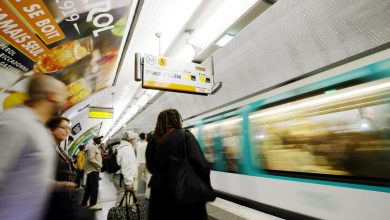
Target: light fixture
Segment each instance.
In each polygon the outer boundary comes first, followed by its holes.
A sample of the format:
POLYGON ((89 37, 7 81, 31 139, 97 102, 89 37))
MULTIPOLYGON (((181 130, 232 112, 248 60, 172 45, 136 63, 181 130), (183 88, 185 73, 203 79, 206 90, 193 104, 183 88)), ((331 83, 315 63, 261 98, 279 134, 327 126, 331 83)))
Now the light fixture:
POLYGON ((110 133, 109 136, 111 136, 117 132, 120 129, 124 126, 125 126, 128 121, 137 113, 140 107, 138 105, 134 105, 126 112, 125 112, 123 116, 119 121, 113 128, 110 133))
MULTIPOLYGON (((132 42, 134 43, 129 44, 129 48, 126 52, 125 59, 128 57, 132 57, 135 51, 142 53, 156 54, 158 47, 155 35, 156 31, 161 31, 160 39, 161 41, 161 54, 164 54, 166 50, 171 44, 175 44, 175 38, 198 8, 202 0, 198 0, 184 1, 180 0, 160 1, 153 1, 149 0, 143 2, 142 10, 140 12, 136 27, 133 31, 132 42), (150 16, 150 13, 154 13, 155 16, 150 16), (165 12, 171 12, 169 13, 163 13, 165 12)), ((115 110, 118 110, 119 113, 114 116, 114 122, 111 126, 109 132, 111 135, 116 133, 121 128, 116 126, 119 124, 125 124, 129 120, 124 120, 130 118, 124 110, 131 101, 129 102, 124 102, 123 109, 115 106, 115 110)), ((124 62, 120 74, 126 75, 123 72, 124 71, 131 67, 131 62, 124 62)), ((157 90, 148 90, 149 100, 160 92, 157 90)), ((145 97, 140 104, 143 104, 145 97)))
MULTIPOLYGON (((259 1, 257 0, 225 0, 215 12, 209 18, 188 40, 188 44, 178 53, 176 57, 183 60, 193 60, 194 53, 198 53, 203 49, 207 47, 211 44, 235 22, 259 1)), ((163 30, 161 37, 161 54, 164 55, 166 51, 174 42, 176 36, 183 28, 191 17, 197 16, 193 14, 195 13, 202 1, 201 0, 183 1, 175 0, 168 3, 159 3, 145 0, 144 7, 158 10, 164 4, 164 8, 175 8, 174 13, 170 13, 157 21, 152 19, 152 23, 148 23, 148 19, 140 20, 138 24, 141 27, 151 27, 151 29, 156 29, 163 30)), ((143 42, 132 46, 132 50, 127 51, 140 51, 153 54, 156 50, 156 44, 145 44, 144 37, 149 41, 153 41, 154 35, 149 34, 145 36, 145 29, 137 29, 134 32, 134 42, 143 42)), ((160 92, 155 90, 155 92, 146 93, 135 102, 141 109, 151 99, 160 92), (149 96, 145 97, 147 93, 149 96)), ((128 123, 126 122, 135 116, 128 117, 126 112, 125 114, 127 117, 121 117, 118 124, 128 123)), ((221 87, 223 83, 215 83, 214 93, 218 91, 221 87)), ((141 12, 140 18, 148 17, 141 12)), ((117 132, 117 126, 114 126, 115 129, 110 130, 117 132)))
POLYGON ((131 119, 138 111, 139 110, 139 106, 137 105, 135 105, 131 107, 125 114, 121 121, 122 124, 128 123, 126 122, 131 119))
POLYGON ((129 115, 134 115, 138 112, 139 108, 139 106, 135 105, 131 107, 128 112, 129 115))
POLYGON ((159 93, 159 90, 148 90, 143 93, 143 95, 135 102, 136 103, 130 107, 126 112, 124 112, 122 117, 120 118, 118 123, 113 126, 113 129, 110 130, 109 135, 110 136, 111 136, 125 126, 128 121, 135 116, 140 109, 147 104, 150 99, 159 93))
POLYGON ((149 95, 145 93, 137 100, 136 104, 140 106, 141 108, 145 105, 146 105, 149 100, 149 95))
POLYGON ((155 90, 149 89, 144 93, 148 94, 151 98, 158 94, 159 92, 159 90, 155 90))
POLYGON ((216 43, 217 46, 222 47, 223 47, 234 38, 234 36, 229 34, 224 34, 216 43))
POLYGON ((187 45, 176 54, 175 57, 176 58, 180 60, 187 61, 192 61, 194 57, 195 53, 195 51, 193 47, 187 44, 187 45))
POLYGON ((203 49, 209 45, 218 37, 224 32, 236 21, 251 8, 254 4, 258 2, 257 0, 239 0, 241 1, 233 0, 226 0, 219 8, 210 18, 204 25, 193 34, 189 40, 189 43, 203 49))
POLYGON ((144 2, 143 8, 140 13, 140 19, 136 26, 141 28, 135 28, 134 33, 134 39, 131 40, 135 43, 132 49, 127 51, 127 56, 133 56, 134 51, 142 53, 154 54, 161 53, 162 56, 168 47, 174 43, 175 38, 195 12, 202 1, 203 0, 198 0, 184 1, 180 0, 158 1, 149 0, 144 2), (160 38, 156 38, 156 32, 160 32, 160 38), (158 47, 159 41, 161 42, 160 53, 158 47), (150 16, 152 12, 156 16, 150 16))

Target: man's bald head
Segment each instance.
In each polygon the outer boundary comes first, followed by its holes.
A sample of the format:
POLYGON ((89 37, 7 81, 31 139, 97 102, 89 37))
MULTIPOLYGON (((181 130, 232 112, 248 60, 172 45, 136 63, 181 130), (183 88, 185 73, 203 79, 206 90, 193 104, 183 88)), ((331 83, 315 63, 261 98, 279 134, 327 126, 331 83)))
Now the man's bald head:
POLYGON ((59 110, 64 106, 66 100, 67 94, 66 87, 64 83, 54 78, 47 75, 41 74, 37 74, 32 76, 28 86, 29 102, 33 102, 31 103, 42 101, 48 101, 53 102, 55 108, 59 110))
POLYGON ((43 99, 46 99, 48 94, 54 92, 65 92, 66 88, 64 84, 60 81, 52 77, 45 75, 41 74, 37 74, 32 76, 28 86, 29 101, 39 101, 43 99))

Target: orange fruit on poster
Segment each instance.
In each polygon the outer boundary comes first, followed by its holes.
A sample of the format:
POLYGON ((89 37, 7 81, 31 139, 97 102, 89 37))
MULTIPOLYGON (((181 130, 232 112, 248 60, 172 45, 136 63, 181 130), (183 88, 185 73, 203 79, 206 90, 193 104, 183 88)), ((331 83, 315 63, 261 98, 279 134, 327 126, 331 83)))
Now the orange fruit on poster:
POLYGON ((23 104, 26 99, 27 101, 28 95, 26 93, 18 92, 14 92, 7 96, 3 102, 3 108, 4 110, 12 108, 19 105, 23 104))

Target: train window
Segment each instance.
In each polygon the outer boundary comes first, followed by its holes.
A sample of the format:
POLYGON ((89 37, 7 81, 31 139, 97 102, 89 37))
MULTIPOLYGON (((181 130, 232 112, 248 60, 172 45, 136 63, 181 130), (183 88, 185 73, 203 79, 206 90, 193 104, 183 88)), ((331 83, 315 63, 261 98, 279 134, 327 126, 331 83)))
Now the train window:
POLYGON ((199 128, 195 127, 191 127, 187 128, 193 135, 197 140, 198 142, 201 146, 202 151, 205 152, 205 150, 203 146, 202 147, 202 143, 200 139, 199 138, 199 128))
MULTIPOLYGON (((202 136, 204 152, 206 158, 209 162, 211 166, 212 169, 215 170, 215 157, 214 140, 217 140, 217 137, 216 126, 212 126, 216 123, 211 123, 202 128, 202 136)), ((216 143, 218 142, 216 141, 215 141, 216 143)))
POLYGON ((213 166, 213 169, 219 171, 236 173, 240 172, 241 146, 241 126, 242 118, 238 117, 233 117, 220 121, 208 124, 204 126, 202 130, 203 140, 205 147, 205 153, 206 157, 213 166))
POLYGON ((274 107, 253 112, 249 117, 252 152, 255 152, 254 166, 270 171, 282 171, 302 173, 325 174, 337 177, 352 177, 356 179, 383 180, 390 180, 390 79, 385 79, 364 84, 337 91, 337 92, 300 100, 274 107))
POLYGON ((198 139, 199 131, 199 129, 195 127, 188 128, 188 130, 193 134, 196 139, 198 139))

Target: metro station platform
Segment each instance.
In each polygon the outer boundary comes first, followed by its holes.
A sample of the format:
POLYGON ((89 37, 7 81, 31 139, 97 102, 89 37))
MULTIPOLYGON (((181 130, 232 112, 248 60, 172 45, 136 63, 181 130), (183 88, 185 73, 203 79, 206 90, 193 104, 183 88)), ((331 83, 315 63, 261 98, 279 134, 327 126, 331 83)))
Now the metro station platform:
MULTIPOLYGON (((207 210, 210 220, 243 220, 247 219, 254 220, 277 220, 281 219, 274 216, 259 212, 255 210, 249 208, 243 207, 228 201, 221 199, 217 198, 216 201, 207 204, 207 210)), ((100 176, 103 179, 99 182, 99 186, 98 203, 104 208, 101 210, 96 212, 96 220, 106 220, 110 208, 115 206, 116 193, 116 189, 111 181, 111 176, 106 173, 101 173, 100 176)), ((142 194, 139 194, 140 198, 144 198, 142 194)))

